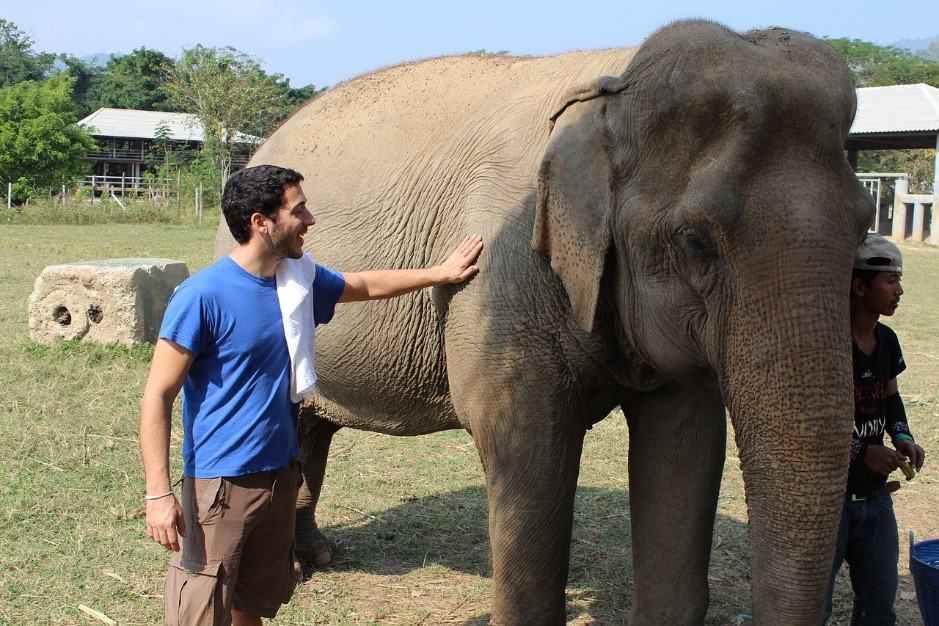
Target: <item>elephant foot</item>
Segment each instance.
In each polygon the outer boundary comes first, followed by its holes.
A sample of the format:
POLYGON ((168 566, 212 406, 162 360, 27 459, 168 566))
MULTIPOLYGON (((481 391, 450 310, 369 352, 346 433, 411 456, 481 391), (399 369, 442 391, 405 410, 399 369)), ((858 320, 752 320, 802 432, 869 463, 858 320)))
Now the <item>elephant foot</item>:
POLYGON ((297 540, 296 557, 296 561, 295 566, 299 567, 304 572, 308 572, 314 569, 320 569, 326 567, 332 562, 332 558, 328 539, 320 532, 318 528, 315 528, 302 537, 298 536, 297 540))

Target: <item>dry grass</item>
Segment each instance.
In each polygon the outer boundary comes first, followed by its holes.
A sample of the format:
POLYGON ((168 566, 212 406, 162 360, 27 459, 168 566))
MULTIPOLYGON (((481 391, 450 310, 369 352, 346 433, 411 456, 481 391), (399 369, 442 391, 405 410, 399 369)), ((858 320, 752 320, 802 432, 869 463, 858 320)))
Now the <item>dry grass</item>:
MULTIPOLYGON (((0 456, 0 624, 93 624, 77 607, 84 603, 125 625, 159 623, 166 552, 144 537, 140 495, 143 487, 136 442, 137 402, 151 351, 76 345, 42 348, 26 342, 26 301, 34 279, 46 264, 83 259, 134 256, 182 258, 194 270, 210 261, 214 229, 148 225, 107 225, 99 226, 0 226, 0 419, 3 452, 0 456)), ((491 590, 482 475, 475 449, 466 433, 450 432, 415 438, 395 438, 345 430, 336 435, 320 508, 320 522, 335 543, 335 565, 307 580, 274 624, 486 624, 491 590)), ((623 624, 627 615, 631 590, 625 422, 616 413, 588 433, 577 503, 568 598, 570 624, 623 624)), ((939 452, 939 249, 905 246, 907 295, 893 322, 910 365, 900 382, 915 433, 930 455, 939 452)), ((749 606, 745 503, 736 454, 731 443, 722 487, 710 574, 712 598, 707 624, 722 624, 749 606)), ((911 529, 920 538, 939 536, 939 498, 932 456, 925 471, 895 496, 902 537, 911 529)), ((844 578, 837 589, 835 624, 847 624, 850 601, 844 578)), ((915 601, 899 599, 900 624, 920 624, 915 601)), ((904 546, 901 558, 902 591, 912 590, 904 546)), ((172 452, 178 473, 178 439, 172 452)))

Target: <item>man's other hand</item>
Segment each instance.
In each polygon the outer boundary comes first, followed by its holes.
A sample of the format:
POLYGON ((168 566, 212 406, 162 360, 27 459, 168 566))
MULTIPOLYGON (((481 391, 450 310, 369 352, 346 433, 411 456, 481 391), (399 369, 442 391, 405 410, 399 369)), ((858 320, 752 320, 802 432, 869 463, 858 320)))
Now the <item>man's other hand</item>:
POLYGON ((180 547, 178 537, 185 535, 185 524, 181 507, 174 494, 159 499, 147 501, 146 506, 146 522, 149 536, 155 541, 170 550, 179 551, 180 547))
POLYGON ((864 463, 873 471, 884 476, 888 475, 899 467, 900 461, 904 459, 899 453, 891 448, 880 445, 868 445, 866 453, 864 457, 864 463))

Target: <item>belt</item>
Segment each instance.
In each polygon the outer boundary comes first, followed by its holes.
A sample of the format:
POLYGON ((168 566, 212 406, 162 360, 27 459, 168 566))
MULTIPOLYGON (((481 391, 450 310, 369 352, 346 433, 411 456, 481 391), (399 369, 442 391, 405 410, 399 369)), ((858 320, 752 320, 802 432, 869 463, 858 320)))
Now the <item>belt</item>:
POLYGON ((889 495, 899 490, 901 486, 899 481, 891 481, 886 483, 876 490, 868 493, 859 495, 850 493, 846 494, 846 501, 852 502, 865 501, 880 497, 889 495))

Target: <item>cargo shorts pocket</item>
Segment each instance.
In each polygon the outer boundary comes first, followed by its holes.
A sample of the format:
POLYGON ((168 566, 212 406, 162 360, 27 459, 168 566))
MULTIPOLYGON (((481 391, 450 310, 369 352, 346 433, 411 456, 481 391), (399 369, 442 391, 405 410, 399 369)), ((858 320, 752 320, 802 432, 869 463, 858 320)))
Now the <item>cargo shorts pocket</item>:
POLYGON ((199 567, 185 568, 174 560, 168 569, 164 592, 165 604, 165 622, 167 626, 214 626, 225 623, 225 612, 223 608, 223 591, 219 575, 221 562, 209 563, 199 567))
POLYGON ((226 503, 226 481, 221 477, 205 479, 194 479, 195 503, 196 518, 199 524, 210 524, 218 517, 226 503))

